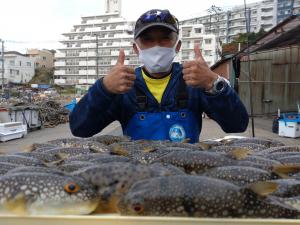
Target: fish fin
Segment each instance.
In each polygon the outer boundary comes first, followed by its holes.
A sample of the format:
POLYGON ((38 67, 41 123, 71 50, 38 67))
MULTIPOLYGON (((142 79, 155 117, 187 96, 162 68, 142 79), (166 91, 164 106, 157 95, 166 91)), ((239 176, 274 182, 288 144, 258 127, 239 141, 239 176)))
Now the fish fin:
POLYGON ((267 196, 272 193, 276 191, 278 187, 278 184, 274 182, 266 181, 261 181, 247 185, 247 188, 251 190, 258 195, 263 197, 267 196))
POLYGON ((35 148, 33 143, 32 145, 26 146, 24 149, 25 152, 32 152, 36 149, 35 148))
POLYGON ((190 138, 186 138, 181 142, 184 143, 188 143, 192 140, 190 138))
POLYGON ((14 198, 9 200, 3 204, 3 207, 10 212, 17 215, 27 215, 28 213, 26 205, 27 201, 24 193, 18 193, 14 198))
POLYGON ((60 159, 58 160, 63 160, 69 157, 69 154, 63 153, 56 153, 55 156, 56 156, 60 159))
POLYGON ((143 152, 147 153, 154 152, 158 149, 150 146, 147 147, 145 147, 143 148, 143 152))
POLYGON ((125 148, 120 145, 117 144, 115 145, 111 148, 110 152, 114 154, 123 156, 127 156, 129 155, 129 151, 125 148))
POLYGON ((58 160, 49 162, 44 162, 44 165, 47 167, 55 167, 65 161, 65 159, 69 157, 69 155, 65 153, 56 153, 55 156, 59 158, 58 160))
POLYGON ((251 152, 247 149, 246 148, 242 148, 238 147, 238 148, 231 150, 228 154, 233 158, 238 160, 242 160, 246 158, 249 154, 250 155, 251 152))
POLYGON ((291 164, 286 164, 282 165, 274 165, 272 169, 272 173, 273 172, 279 176, 283 178, 290 178, 289 173, 296 173, 300 172, 300 163, 299 165, 291 164))
POLYGON ((210 149, 211 147, 212 146, 204 142, 199 142, 198 144, 197 142, 197 147, 198 145, 201 149, 206 150, 210 149))

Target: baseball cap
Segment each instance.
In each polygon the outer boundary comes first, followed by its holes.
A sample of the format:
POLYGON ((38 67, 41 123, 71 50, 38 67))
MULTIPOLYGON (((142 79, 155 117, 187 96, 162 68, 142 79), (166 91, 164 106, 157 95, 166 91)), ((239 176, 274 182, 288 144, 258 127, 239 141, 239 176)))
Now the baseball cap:
POLYGON ((134 39, 138 38, 138 37, 142 32, 151 27, 156 26, 160 26, 165 27, 177 33, 178 35, 179 30, 179 26, 177 18, 170 13, 169 10, 152 9, 148 11, 141 15, 137 21, 136 21, 134 33, 134 39))

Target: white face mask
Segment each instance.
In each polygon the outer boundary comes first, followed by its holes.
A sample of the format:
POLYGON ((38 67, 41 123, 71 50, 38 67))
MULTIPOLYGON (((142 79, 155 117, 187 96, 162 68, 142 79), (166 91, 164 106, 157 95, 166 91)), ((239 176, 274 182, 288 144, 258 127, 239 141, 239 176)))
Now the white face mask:
POLYGON ((156 46, 151 48, 142 50, 136 43, 136 45, 139 51, 139 59, 144 65, 149 73, 153 73, 153 74, 157 73, 161 73, 168 72, 171 68, 174 57, 175 59, 176 53, 176 47, 179 41, 179 39, 172 48, 156 46))

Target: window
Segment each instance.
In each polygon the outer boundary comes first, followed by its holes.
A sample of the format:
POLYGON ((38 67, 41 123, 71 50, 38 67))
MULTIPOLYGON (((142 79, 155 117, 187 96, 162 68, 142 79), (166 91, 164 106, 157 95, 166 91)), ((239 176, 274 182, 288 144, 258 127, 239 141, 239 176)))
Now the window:
POLYGON ((212 51, 210 50, 205 50, 204 53, 205 55, 210 56, 212 55, 212 51))
POLYGON ((9 63, 12 67, 13 66, 15 65, 15 61, 14 60, 10 60, 9 63))
POLYGON ((31 66, 31 62, 27 62, 27 66, 31 66))
POLYGON ((184 32, 183 30, 182 36, 185 37, 189 37, 191 32, 190 30, 185 30, 184 32))
POLYGON ((182 46, 184 48, 189 48, 190 44, 190 41, 183 41, 182 46))
POLYGON ((46 61, 46 57, 44 55, 42 59, 44 60, 42 61, 46 61))
POLYGON ((202 29, 200 28, 195 28, 195 33, 201 33, 202 29))
POLYGON ((19 66, 22 66, 22 62, 20 60, 19 62, 19 66))
POLYGON ((205 39, 205 44, 211 44, 212 42, 212 40, 210 39, 205 39))
POLYGON ((194 44, 198 44, 200 47, 202 44, 202 39, 200 40, 194 40, 194 44))

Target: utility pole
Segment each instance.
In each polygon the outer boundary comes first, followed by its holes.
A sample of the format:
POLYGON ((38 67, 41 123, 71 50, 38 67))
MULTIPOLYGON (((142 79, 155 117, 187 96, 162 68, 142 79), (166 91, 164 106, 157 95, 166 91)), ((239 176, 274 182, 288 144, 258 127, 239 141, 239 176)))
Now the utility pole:
POLYGON ((99 52, 98 43, 98 34, 95 34, 96 38, 96 76, 98 80, 99 78, 99 57, 98 50, 99 52))
POLYGON ((223 11, 222 8, 218 7, 214 5, 212 5, 207 11, 209 12, 210 20, 210 33, 216 35, 215 54, 215 60, 217 61, 219 57, 218 56, 222 57, 221 56, 221 53, 219 49, 219 34, 220 30, 219 27, 220 13, 224 12, 223 11), (211 18, 212 20, 212 15, 216 15, 215 29, 214 27, 213 32, 212 31, 212 23, 211 18))
POLYGON ((2 74, 2 91, 4 94, 4 40, 1 40, 0 38, 0 42, 2 43, 2 49, 1 54, 2 58, 1 56, 2 66, 2 70, 1 68, 2 74))
POLYGON ((247 38, 247 57, 248 63, 247 61, 248 69, 248 74, 249 94, 249 101, 250 111, 252 136, 254 139, 255 135, 255 130, 254 125, 255 127, 254 120, 253 111, 253 107, 252 88, 251 72, 250 57, 250 52, 249 39, 251 20, 251 10, 252 9, 248 8, 247 9, 246 0, 244 0, 244 12, 246 24, 247 38))

